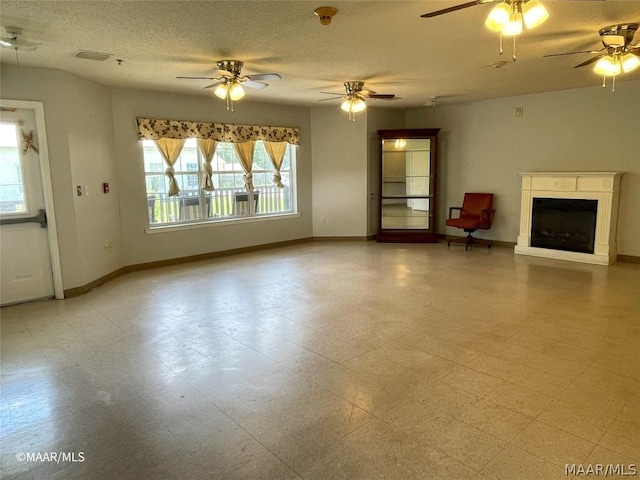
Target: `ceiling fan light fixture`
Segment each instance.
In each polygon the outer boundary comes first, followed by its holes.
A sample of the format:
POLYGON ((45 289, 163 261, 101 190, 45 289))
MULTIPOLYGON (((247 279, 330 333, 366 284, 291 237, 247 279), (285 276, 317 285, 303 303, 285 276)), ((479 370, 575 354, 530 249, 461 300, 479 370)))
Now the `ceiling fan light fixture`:
POLYGON ((525 26, 529 29, 535 28, 545 22, 549 18, 549 14, 546 8, 542 4, 539 0, 530 0, 522 5, 522 10, 524 21, 525 26))
POLYGON ((242 86, 238 83, 233 83, 230 88, 229 91, 229 96, 232 101, 237 101, 241 99, 245 96, 245 92, 242 86))
POLYGON ((501 2, 493 8, 487 17, 485 22, 485 26, 489 29, 498 33, 503 31, 505 27, 508 23, 511 16, 512 10, 510 5, 505 2, 501 2))
POLYGON ((508 22, 502 31, 503 35, 508 37, 520 35, 523 30, 523 16, 520 11, 516 11, 511 14, 508 22))
POLYGON ((593 69, 595 73, 606 76, 616 76, 622 73, 622 67, 619 61, 616 60, 616 58, 610 55, 606 56, 597 61, 593 69))
POLYGON ((2 46, 11 48, 12 46, 11 42, 0 39, 0 45, 2 46))
POLYGON ((364 111, 367 107, 365 101, 361 99, 358 99, 352 103, 352 112, 357 113, 364 111))
POLYGON ((214 95, 215 95, 219 98, 224 100, 227 97, 228 87, 226 83, 221 83, 223 84, 218 85, 214 91, 214 95))
POLYGON ((356 97, 346 99, 342 104, 341 107, 342 110, 349 113, 357 113, 361 112, 367 108, 365 101, 360 98, 356 96, 356 97))
POLYGON ((640 58, 632 53, 626 53, 620 58, 621 68, 624 73, 628 73, 634 70, 640 66, 640 58))

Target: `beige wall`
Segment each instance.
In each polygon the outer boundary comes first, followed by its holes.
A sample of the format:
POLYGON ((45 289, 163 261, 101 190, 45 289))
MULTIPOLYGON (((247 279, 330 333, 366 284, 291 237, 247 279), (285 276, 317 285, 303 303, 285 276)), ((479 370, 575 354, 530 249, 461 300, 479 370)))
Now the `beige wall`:
POLYGON ((350 121, 337 105, 330 107, 311 108, 312 139, 313 203, 313 237, 363 237, 367 235, 367 217, 368 213, 367 196, 368 183, 367 142, 367 111, 359 114, 356 121, 350 121))
POLYGON ((461 232, 443 226, 448 207, 460 205, 465 191, 495 192, 496 214, 493 228, 477 236, 515 243, 519 231, 520 187, 518 172, 535 171, 623 171, 618 228, 618 254, 640 256, 640 217, 637 206, 640 202, 640 81, 616 82, 616 92, 598 87, 553 92, 409 111, 406 116, 408 128, 441 127, 439 177, 439 232, 457 234, 461 232), (523 108, 524 116, 516 119, 515 110, 518 106, 523 108))
POLYGON ((120 206, 126 265, 136 264, 290 240, 311 237, 311 143, 309 109, 305 108, 253 102, 246 100, 236 103, 234 112, 226 111, 224 102, 209 97, 170 94, 136 90, 113 89, 113 113, 116 148, 116 162, 120 184, 120 206), (138 139, 135 124, 135 116, 244 124, 288 126, 301 128, 301 142, 297 154, 298 217, 263 221, 252 221, 241 223, 212 224, 204 228, 189 230, 175 230, 158 234, 147 234, 148 218, 141 144, 138 139))
POLYGON ((378 224, 379 180, 380 156, 377 130, 404 128, 404 111, 381 109, 369 106, 366 111, 357 115, 354 122, 336 106, 311 109, 312 133, 313 180, 313 237, 364 237, 377 233, 378 224))
POLYGON ((118 187, 115 178, 113 126, 111 108, 111 94, 109 88, 57 70, 39 69, 2 65, 2 98, 43 102, 47 132, 53 191, 64 289, 68 289, 86 284, 121 267, 123 259, 122 239, 118 203, 118 187), (89 195, 80 197, 75 196, 75 185, 88 186, 89 195), (110 195, 101 194, 103 182, 110 182, 112 189, 110 195), (112 253, 106 253, 104 243, 113 243, 112 253))

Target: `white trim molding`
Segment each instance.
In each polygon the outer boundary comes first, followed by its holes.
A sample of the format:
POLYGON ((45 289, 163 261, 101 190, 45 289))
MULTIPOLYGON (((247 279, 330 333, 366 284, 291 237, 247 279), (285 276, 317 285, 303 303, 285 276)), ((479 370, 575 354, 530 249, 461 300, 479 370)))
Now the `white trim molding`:
POLYGON ((517 174, 521 177, 522 186, 520 230, 515 250, 515 254, 521 254, 602 265, 609 265, 617 260, 617 245, 616 241, 618 210, 621 176, 622 172, 525 172, 517 174), (531 231, 533 202, 533 198, 589 199, 598 201, 596 220, 594 254, 574 252, 544 248, 531 247, 531 231))

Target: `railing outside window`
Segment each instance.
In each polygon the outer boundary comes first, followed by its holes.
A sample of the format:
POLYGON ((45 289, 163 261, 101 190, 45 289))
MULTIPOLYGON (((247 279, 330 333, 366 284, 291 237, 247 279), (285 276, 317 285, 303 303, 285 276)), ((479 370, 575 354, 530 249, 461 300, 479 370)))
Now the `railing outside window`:
MULTIPOLYGON (((250 211, 247 192, 234 188, 221 189, 210 192, 200 192, 196 190, 182 191, 179 197, 168 197, 165 193, 149 194, 147 198, 150 224, 163 224, 179 222, 191 222, 195 221, 249 216, 250 211)), ((293 211, 290 199, 289 186, 283 189, 275 187, 262 187, 254 191, 254 210, 256 214, 267 215, 293 211)))

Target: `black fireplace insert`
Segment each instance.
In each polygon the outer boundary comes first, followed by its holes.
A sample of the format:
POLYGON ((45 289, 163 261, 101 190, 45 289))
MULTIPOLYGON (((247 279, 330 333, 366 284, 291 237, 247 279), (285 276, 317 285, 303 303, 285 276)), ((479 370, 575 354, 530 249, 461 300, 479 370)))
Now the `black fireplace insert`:
POLYGON ((535 247, 594 254, 594 249, 598 200, 547 198, 533 198, 531 241, 531 246, 535 247))

